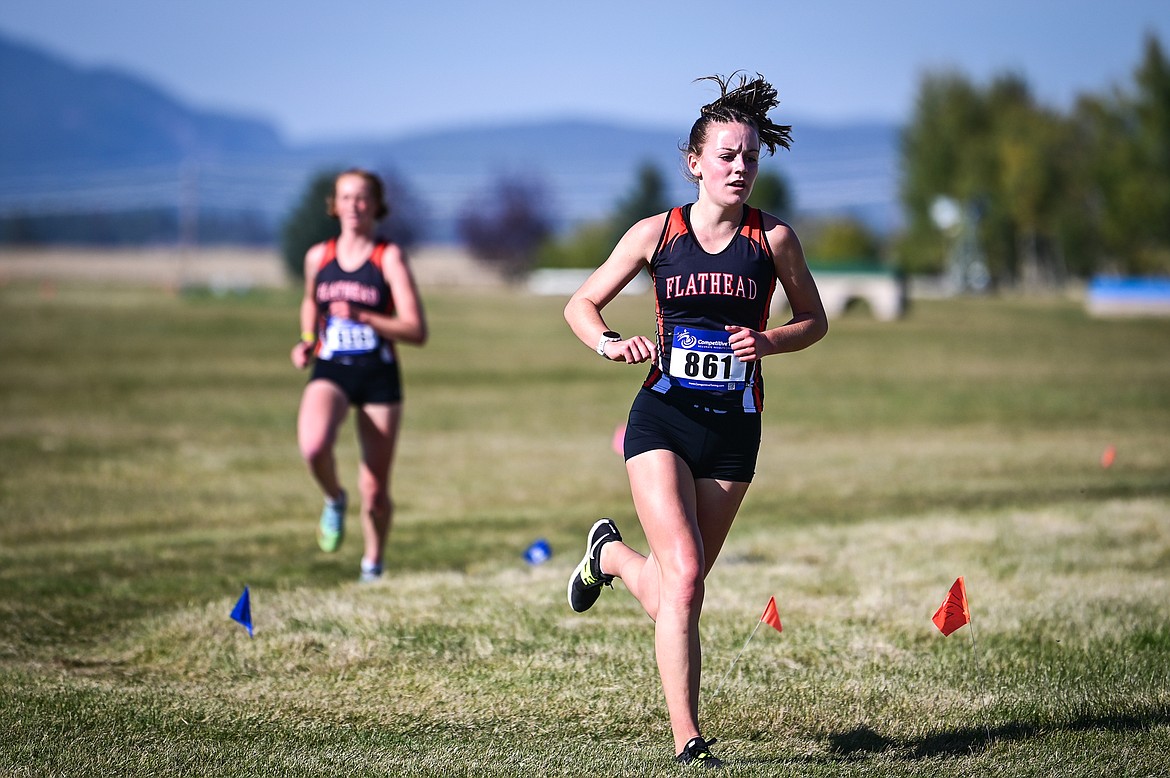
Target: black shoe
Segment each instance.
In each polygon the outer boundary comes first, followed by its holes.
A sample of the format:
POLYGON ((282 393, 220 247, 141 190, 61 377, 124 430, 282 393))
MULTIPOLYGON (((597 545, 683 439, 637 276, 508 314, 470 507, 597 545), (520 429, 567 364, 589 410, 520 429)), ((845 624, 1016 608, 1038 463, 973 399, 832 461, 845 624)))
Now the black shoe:
POLYGON ((587 611, 596 601, 600 595, 602 584, 611 586, 614 576, 602 574, 600 566, 600 554, 602 546, 608 542, 621 540, 621 535, 612 520, 604 517, 595 523, 589 532, 585 556, 574 571, 569 581, 567 593, 570 606, 577 613, 587 611))
POLYGON ((676 761, 681 764, 704 768, 720 768, 724 765, 722 761, 709 752, 709 747, 717 742, 716 738, 706 742, 702 737, 694 737, 688 741, 682 752, 676 756, 676 761))

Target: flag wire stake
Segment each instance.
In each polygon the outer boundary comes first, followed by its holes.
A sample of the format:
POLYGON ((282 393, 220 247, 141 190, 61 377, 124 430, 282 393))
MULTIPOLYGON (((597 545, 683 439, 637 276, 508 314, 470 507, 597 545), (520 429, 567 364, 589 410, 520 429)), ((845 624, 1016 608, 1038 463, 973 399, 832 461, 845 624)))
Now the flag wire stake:
MULTIPOLYGON (((968 616, 968 626, 970 630, 972 650, 979 685, 982 691, 986 689, 986 682, 983 673, 981 663, 977 649, 973 619, 968 616)), ((988 715, 985 710, 983 718, 984 727, 988 745, 991 743, 991 735, 988 720, 988 715)))
POLYGON ((718 695, 736 663, 745 650, 752 639, 759 629, 760 625, 764 623, 762 619, 760 619, 744 644, 733 660, 712 696, 718 696, 718 695))

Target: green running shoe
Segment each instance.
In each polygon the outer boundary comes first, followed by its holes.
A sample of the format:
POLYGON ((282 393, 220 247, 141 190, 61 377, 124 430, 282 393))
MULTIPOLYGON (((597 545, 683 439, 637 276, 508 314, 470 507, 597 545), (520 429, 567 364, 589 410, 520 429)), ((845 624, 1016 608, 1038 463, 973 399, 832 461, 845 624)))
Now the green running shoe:
POLYGON ((597 521, 590 530, 587 541, 586 553, 569 580, 567 593, 569 603, 573 611, 580 613, 589 609, 598 599, 603 585, 611 586, 614 576, 601 573, 600 562, 600 553, 604 544, 613 541, 621 541, 621 536, 614 522, 606 517, 597 521))
POLYGON ((325 500, 325 505, 320 518, 317 535, 319 547, 328 554, 334 552, 339 548, 344 536, 344 523, 347 504, 347 496, 344 490, 336 501, 325 500))
POLYGON ((709 747, 718 741, 714 738, 710 741, 706 741, 701 737, 694 737, 688 741, 682 752, 676 756, 676 761, 681 764, 695 767, 716 769, 724 766, 722 761, 709 752, 709 747))

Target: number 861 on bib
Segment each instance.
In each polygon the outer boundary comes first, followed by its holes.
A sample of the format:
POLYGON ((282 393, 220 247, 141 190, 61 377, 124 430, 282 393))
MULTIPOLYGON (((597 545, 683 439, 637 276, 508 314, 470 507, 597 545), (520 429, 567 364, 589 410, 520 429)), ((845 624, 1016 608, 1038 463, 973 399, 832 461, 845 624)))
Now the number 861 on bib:
POLYGON ((687 328, 676 328, 673 335, 669 372, 679 385, 692 389, 730 391, 744 389, 746 376, 746 364, 735 357, 729 343, 729 334, 725 332, 687 328))

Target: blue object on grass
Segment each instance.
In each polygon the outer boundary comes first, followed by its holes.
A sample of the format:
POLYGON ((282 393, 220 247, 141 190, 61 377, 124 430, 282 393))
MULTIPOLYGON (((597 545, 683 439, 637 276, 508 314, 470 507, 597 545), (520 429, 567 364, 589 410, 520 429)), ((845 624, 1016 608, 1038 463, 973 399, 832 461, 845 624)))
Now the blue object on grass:
POLYGON ((238 600, 231 614, 231 618, 238 622, 246 628, 250 638, 253 637, 253 629, 250 604, 250 596, 248 587, 246 585, 242 594, 238 600))
POLYGON ((525 550, 524 555, 525 560, 531 565, 538 565, 543 563, 551 557, 551 549, 547 539, 541 538, 535 541, 525 550))

